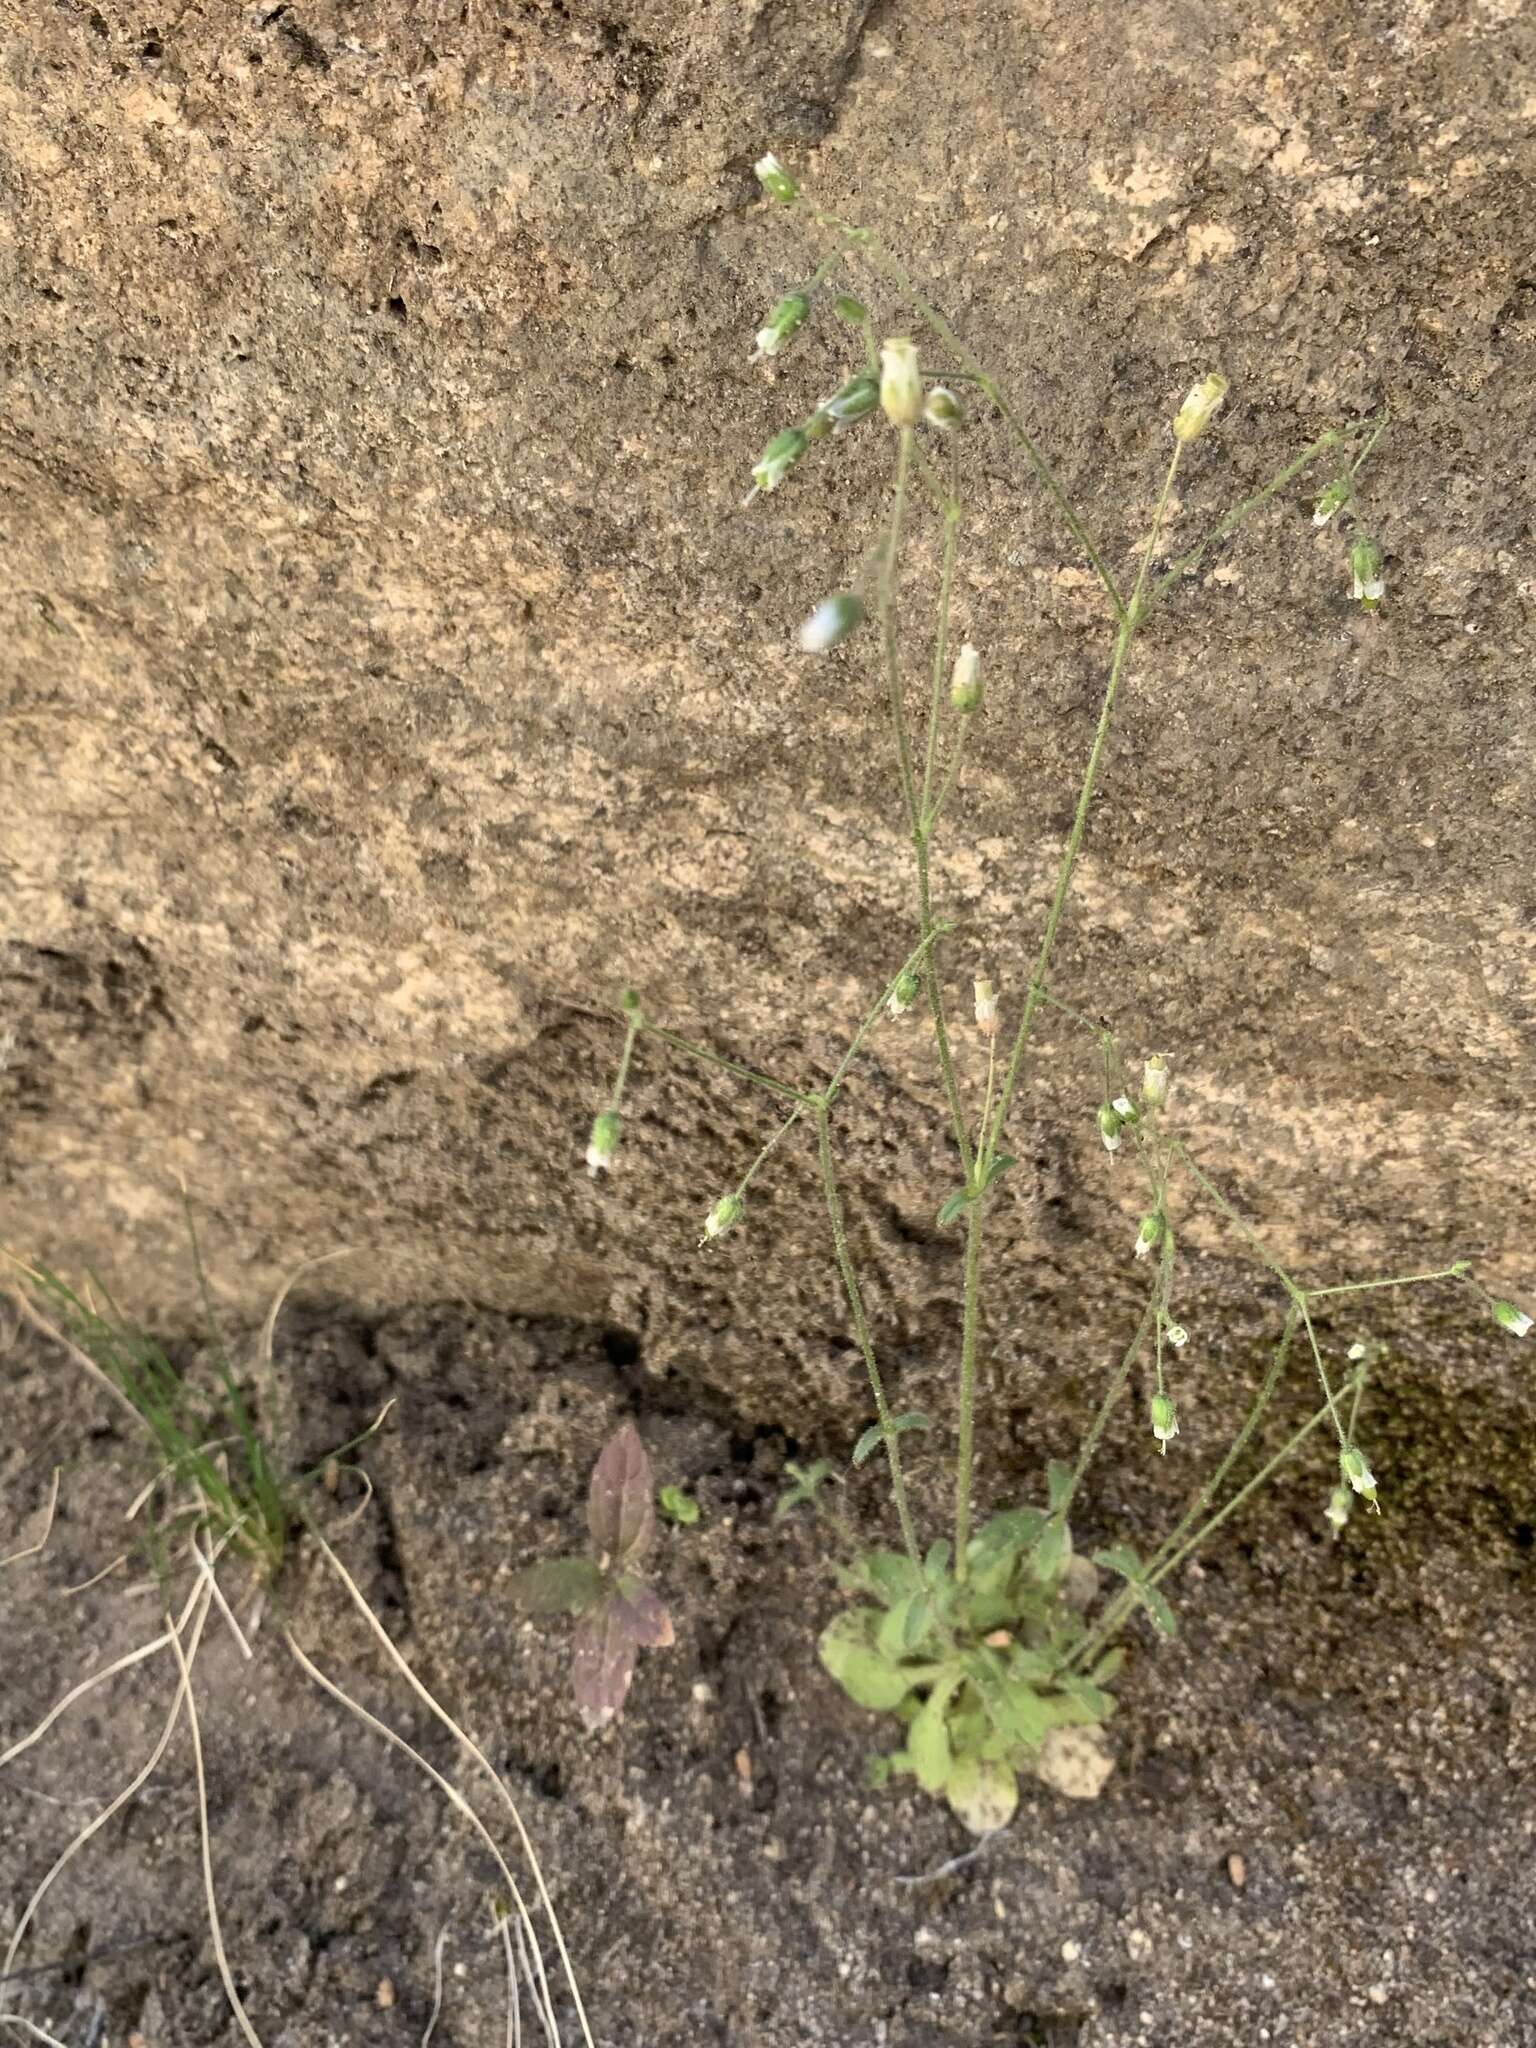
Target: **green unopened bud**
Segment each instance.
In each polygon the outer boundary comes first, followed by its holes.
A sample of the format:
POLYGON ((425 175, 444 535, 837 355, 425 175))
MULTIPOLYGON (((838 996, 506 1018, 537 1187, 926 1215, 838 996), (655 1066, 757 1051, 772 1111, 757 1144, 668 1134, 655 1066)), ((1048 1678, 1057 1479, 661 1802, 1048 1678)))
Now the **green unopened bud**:
POLYGON ((1368 611, 1374 611, 1379 605, 1384 594, 1383 566, 1381 553, 1376 543, 1368 537, 1361 537, 1352 544, 1350 551, 1350 565, 1352 577, 1352 595, 1368 611))
POLYGON ((799 458, 804 454, 807 445, 806 436, 800 428, 792 427, 783 430, 767 444, 752 471, 755 489, 765 492, 774 490, 799 458))
POLYGON ((776 155, 769 153, 760 158, 754 165, 755 175, 766 193, 781 203, 792 203, 798 195, 798 188, 794 180, 785 170, 776 155))
POLYGON ((877 407, 880 401, 879 382, 870 374, 857 374, 847 379, 830 398, 824 401, 823 408, 840 427, 865 417, 877 407))
POLYGON ((1107 1102, 1102 1105, 1097 1113, 1097 1123, 1105 1148, 1112 1153, 1120 1148, 1123 1119, 1111 1104, 1107 1102))
POLYGON ((1533 1318, 1508 1301, 1500 1300, 1493 1304, 1492 1311, 1495 1321, 1504 1329, 1518 1338, 1526 1337, 1533 1325, 1533 1318))
POLYGON ((1343 1448, 1340 1453, 1340 1468, 1344 1480, 1353 1491, 1379 1510, 1376 1482, 1363 1453, 1354 1444, 1343 1448))
POLYGON ((706 1217, 701 1245, 722 1235, 739 1221, 744 1212, 744 1202, 740 1194, 732 1193, 720 1198, 706 1217))
POLYGON ((851 324, 860 326, 868 324, 870 317, 869 311, 864 302, 852 293, 843 293, 838 296, 834 303, 834 311, 837 316, 851 324))
POLYGON ((1347 474, 1332 481, 1318 498, 1313 515, 1313 525, 1320 528, 1327 525, 1352 497, 1352 480, 1347 474))
POLYGON ((1160 1212, 1152 1212, 1142 1216, 1135 1243, 1135 1256, 1142 1260, 1158 1247, 1162 1239, 1164 1228, 1164 1218, 1160 1212))
POLYGON ((1336 1537, 1341 1533, 1352 1515, 1353 1495, 1349 1486, 1339 1485, 1332 1490, 1325 1512, 1325 1517, 1332 1527, 1336 1537))
POLYGON ((1111 1106, 1125 1125, 1133 1125, 1139 1121, 1139 1113, 1129 1096, 1122 1093, 1113 1099, 1111 1106))
POLYGON ((978 650, 970 642, 964 642, 957 654, 953 668, 950 686, 950 701, 953 708, 964 716, 976 711, 982 703, 984 690, 980 672, 980 659, 978 650))
POLYGON ((638 1020, 641 1014, 641 1001, 638 991, 632 988, 627 988, 622 991, 620 1000, 623 1011, 629 1016, 638 1020))
POLYGON ((1190 442, 1202 433, 1222 403, 1228 389, 1227 380, 1215 373, 1205 377, 1188 392, 1172 424, 1172 431, 1177 441, 1190 442))
POLYGON ((1182 1349, 1188 1343, 1188 1331, 1181 1323, 1170 1321, 1164 1327, 1164 1336, 1167 1343, 1175 1349, 1182 1349))
POLYGON ((889 420, 897 427, 916 428, 923 416, 924 397, 915 345, 908 339, 892 339, 885 342, 880 351, 881 365, 880 402, 889 420))
POLYGON ((902 1016, 911 1009, 917 998, 919 987, 917 976, 907 968, 897 977, 887 1002, 887 1013, 894 1018, 902 1016))
POLYGON ((1171 1077, 1164 1056, 1155 1054, 1145 1060, 1143 1072, 1143 1100, 1149 1107, 1159 1108, 1166 1102, 1171 1084, 1171 1077))
POLYGON ((776 303, 763 327, 757 331, 753 360, 760 360, 777 356, 806 319, 810 308, 809 298, 803 292, 793 292, 784 296, 776 303))
POLYGON ((1152 1433, 1159 1443, 1165 1456, 1167 1444, 1179 1433, 1175 1405, 1171 1397, 1163 1392, 1152 1395, 1150 1406, 1152 1433))
POLYGON ((929 389, 924 405, 924 417, 928 424, 947 431, 963 420, 964 414, 960 401, 952 390, 942 385, 935 385, 929 389))
POLYGON ((610 1171, 621 1134, 621 1120, 617 1112, 609 1111, 598 1115, 594 1121, 585 1157, 585 1162, 590 1176, 596 1179, 601 1172, 610 1171))
POLYGON ((865 617, 865 609, 861 599, 853 592, 838 592, 822 601, 803 623, 799 632, 799 644, 802 651, 813 654, 823 653, 837 646, 855 630, 865 617))

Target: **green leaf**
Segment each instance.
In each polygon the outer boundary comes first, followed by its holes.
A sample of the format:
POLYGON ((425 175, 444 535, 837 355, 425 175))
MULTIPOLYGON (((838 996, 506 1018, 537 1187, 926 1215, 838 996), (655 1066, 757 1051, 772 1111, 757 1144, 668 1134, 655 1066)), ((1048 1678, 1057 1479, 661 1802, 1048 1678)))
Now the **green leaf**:
POLYGON ((964 1212, 974 1199, 973 1193, 966 1187, 952 1193, 942 1204, 937 1213, 937 1223, 941 1226, 948 1225, 964 1212))
POLYGON ((932 1602, 927 1592, 916 1596, 907 1604, 902 1634, 902 1649, 904 1654, 911 1654, 919 1648, 929 1629, 932 1617, 932 1602))
POLYGON ((1169 1637, 1176 1633, 1177 1623, 1171 1607, 1160 1591, 1145 1580, 1146 1567, 1136 1551, 1130 1545, 1118 1544, 1095 1554, 1095 1562, 1123 1577, 1158 1631, 1169 1637))
POLYGON ((1177 1633, 1177 1623, 1172 1609, 1159 1589, 1144 1583, 1138 1589, 1141 1601, 1155 1627, 1165 1636, 1172 1637, 1177 1633))
POLYGON ((1093 1561, 1102 1568, 1115 1573, 1138 1586, 1144 1575, 1145 1568, 1139 1554, 1130 1545, 1121 1543, 1093 1553, 1093 1561))
POLYGON ((586 1557, 566 1557, 538 1563, 514 1574, 511 1583, 511 1597, 514 1605, 529 1615, 581 1614, 594 1605, 605 1588, 604 1576, 594 1561, 586 1557))
POLYGON ((923 1789, 933 1795, 942 1792, 949 1777, 953 1760, 946 1716, 957 1679, 936 1686, 908 1730, 907 1749, 915 1775, 923 1789))
POLYGON ((1053 1513, 1063 1512, 1070 1503, 1073 1484, 1073 1469, 1060 1461, 1051 1461, 1047 1468, 1047 1484, 1050 1507, 1053 1513))
POLYGON ((984 1570, 1005 1558, 1010 1559, 1035 1540, 1044 1525, 1045 1517, 1036 1509, 1021 1509, 1000 1512, 989 1519, 969 1546, 968 1554, 973 1567, 984 1570))
POLYGON ((1037 1750, 1053 1722, 1047 1705, 1027 1682, 1006 1676, 990 1653, 984 1650, 972 1654, 966 1661, 966 1670, 977 1690, 988 1718, 995 1729, 1011 1743, 1030 1751, 1037 1750))
POLYGON ((924 1559, 923 1570, 926 1580, 932 1585, 943 1579, 948 1573, 952 1550, 949 1540, 940 1538, 936 1540, 930 1547, 924 1559))
POLYGON ((591 1732, 619 1717, 633 1674, 639 1645, 630 1625, 633 1617, 627 1603, 617 1597, 585 1615, 577 1627, 573 1643, 572 1677, 574 1695, 585 1726, 591 1732))
POLYGON ((991 1163, 986 1176, 985 1186, 989 1188, 1005 1173, 1018 1163, 1013 1155, 998 1154, 991 1163))
POLYGON ((1081 1706, 1089 1719, 1098 1722, 1108 1719, 1115 1711, 1116 1703, 1112 1696, 1081 1676, 1068 1674, 1060 1680, 1064 1693, 1081 1706))
POLYGON ((1042 1651, 1019 1646, 1008 1652, 1010 1675, 1033 1685, 1050 1685, 1057 1682, 1057 1659, 1042 1651))
POLYGON ((990 1834, 1009 1823, 1017 1810, 1018 1790, 1016 1774, 1005 1762, 966 1757, 954 1762, 945 1790, 951 1808, 971 1832, 978 1835, 990 1834))
POLYGON ((891 1711, 902 1703, 918 1681, 921 1667, 900 1668, 878 1652, 869 1642, 869 1624, 873 1618, 864 1610, 853 1610, 835 1618, 822 1633, 818 1648, 823 1666, 856 1704, 878 1711, 891 1711))
POLYGON ((1090 1675, 1092 1681, 1095 1685, 1102 1686, 1108 1684, 1118 1673, 1125 1661, 1125 1651, 1119 1647, 1109 1650, 1095 1665, 1090 1675))
POLYGON ((1030 1570, 1039 1582, 1049 1584, 1058 1579, 1065 1568, 1071 1553, 1069 1536, 1064 1524, 1056 1519, 1046 1522, 1030 1553, 1030 1570))
POLYGON ((775 1509, 775 1519, 782 1518, 799 1505, 815 1502, 822 1484, 840 1477, 831 1460, 822 1458, 807 1467, 792 1461, 786 1461, 785 1471, 794 1483, 779 1496, 775 1509))
POLYGON ((661 1487, 657 1497, 660 1511, 666 1519, 682 1526, 692 1526, 698 1523, 701 1514, 700 1503, 683 1488, 673 1485, 661 1487))
POLYGON ((635 1426, 631 1420, 607 1441, 594 1466, 589 1489, 588 1524, 595 1552, 619 1565, 634 1561, 644 1554, 654 1536, 655 1518, 651 1464, 635 1426))
MULTIPOLYGON (((853 1451, 852 1462, 855 1467, 862 1466, 877 1447, 883 1443, 886 1434, 883 1426, 877 1422, 862 1433, 853 1451)), ((890 1430, 893 1435, 925 1430, 930 1426, 928 1417, 921 1412, 913 1411, 891 1418, 890 1430)))
POLYGON ((839 1573, 839 1582, 847 1591, 868 1593, 888 1606, 922 1589, 922 1575, 904 1553, 887 1550, 876 1550, 860 1554, 851 1565, 839 1573))
POLYGON ((894 1663, 909 1655, 921 1639, 931 1618, 931 1604, 925 1591, 920 1590, 895 1603, 880 1620, 876 1633, 876 1647, 881 1655, 894 1663))

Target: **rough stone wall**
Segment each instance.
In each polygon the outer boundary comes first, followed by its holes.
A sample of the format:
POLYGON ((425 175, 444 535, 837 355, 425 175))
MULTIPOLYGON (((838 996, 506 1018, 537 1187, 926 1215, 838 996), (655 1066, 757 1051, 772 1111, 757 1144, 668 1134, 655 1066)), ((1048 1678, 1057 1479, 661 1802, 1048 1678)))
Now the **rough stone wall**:
MULTIPOLYGON (((697 1220, 764 1135, 759 1102, 644 1054, 619 1175, 594 1190, 576 1164, 617 1040, 601 1006, 631 980, 672 1024, 795 1076, 823 1067, 908 942, 909 889, 869 648, 812 665, 792 652, 793 623, 860 558, 886 479, 853 437, 751 513, 738 506, 756 449, 840 374, 846 340, 824 323, 769 369, 746 360, 761 312, 819 253, 750 178, 766 146, 894 242, 1016 397, 1119 566, 1147 528, 1173 403, 1193 375, 1219 362, 1234 396, 1180 487, 1173 534, 1185 541, 1328 421, 1390 404, 1396 423, 1370 465, 1390 603, 1373 619, 1348 606, 1338 537, 1313 533, 1297 490, 1178 594, 1138 650, 1060 956, 1060 987, 1176 1059, 1191 1134, 1284 1248, 1314 1269, 1477 1252, 1512 1286, 1529 1242, 1532 925, 1532 24, 1510 0, 1331 4, 710 0, 140 6, 7 0, 0 66, 1 619, 0 1022, 16 1039, 0 1088, 0 1236, 73 1267, 92 1260, 152 1315, 189 1309, 177 1178, 192 1192, 224 1292, 249 1309, 299 1257, 359 1246, 338 1292, 399 1302, 458 1294, 632 1329, 650 1366, 792 1422, 859 1404, 804 1153, 787 1150, 741 1240, 702 1261, 697 1220)), ((1102 687, 1107 633, 1072 544, 1002 438, 975 428, 959 613, 989 659, 987 722, 936 862, 955 993, 983 965, 1017 997, 1102 687)), ((1004 1357, 1125 1298, 1124 1233, 1136 1196, 1096 1149, 1092 1058, 1049 1033, 996 1228, 1004 1259, 991 1336, 1004 1357)), ((924 1030, 883 1030, 847 1104, 849 1192, 879 1325, 915 1383, 951 1325, 954 1249, 931 1215, 951 1179, 924 1030)))

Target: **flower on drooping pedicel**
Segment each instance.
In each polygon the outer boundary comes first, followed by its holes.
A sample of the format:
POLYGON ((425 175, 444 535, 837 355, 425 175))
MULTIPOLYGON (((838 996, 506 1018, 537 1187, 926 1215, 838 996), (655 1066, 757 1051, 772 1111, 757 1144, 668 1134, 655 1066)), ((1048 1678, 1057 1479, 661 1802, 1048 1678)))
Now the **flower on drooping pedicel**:
POLYGON ((984 1037, 991 1038, 995 1036, 998 1024, 998 1000, 991 981, 985 978, 974 980, 975 1019, 978 1030, 984 1037))
POLYGON ((1159 1108, 1166 1102, 1172 1078, 1162 1054, 1153 1054, 1145 1060, 1143 1072, 1143 1100, 1150 1108, 1159 1108))
POLYGON ((585 1162, 590 1176, 595 1179, 603 1172, 611 1170, 621 1131, 621 1120, 617 1112, 609 1111, 598 1115, 594 1121, 585 1157, 585 1162))
POLYGON ((1165 1393, 1158 1393, 1151 1396, 1150 1411, 1152 1431, 1160 1446, 1162 1454, 1166 1455, 1167 1444, 1180 1433, 1173 1399, 1165 1393))
POLYGON ((963 715, 970 715, 980 706, 983 696, 979 651, 968 641, 962 644, 954 662, 950 685, 950 700, 952 707, 963 715))
POLYGON ((861 623, 865 615, 865 608, 860 598, 853 592, 838 592, 822 601, 802 624, 798 637, 800 650, 813 654, 823 653, 841 644, 861 623))
POLYGON ((1113 1099, 1111 1106, 1124 1124, 1136 1124, 1139 1120, 1139 1113, 1130 1097, 1123 1093, 1113 1099))
POLYGON ((1192 441, 1202 433, 1222 403, 1228 388, 1227 381, 1217 373, 1208 375, 1190 389, 1172 423, 1173 436, 1180 442, 1192 441))
POLYGON ((794 180, 784 168, 775 154, 768 153, 756 161, 754 168, 756 177, 767 194, 781 203, 791 203, 799 194, 794 180))
POLYGON ((1376 1482, 1363 1453, 1355 1445, 1347 1445, 1340 1451, 1340 1468, 1344 1479, 1353 1490, 1379 1510, 1376 1482))
POLYGON ((700 1241, 701 1245, 721 1236, 739 1221, 744 1212, 744 1201, 738 1193, 730 1193, 719 1199, 710 1211, 704 1224, 704 1236, 700 1241))
POLYGON ((1379 605, 1384 594, 1383 564, 1380 549, 1372 539, 1362 536, 1352 544, 1350 551, 1350 563, 1352 578, 1352 596, 1360 602, 1365 610, 1374 611, 1379 605))
POLYGON ((1181 1323, 1170 1321, 1164 1325, 1164 1337, 1166 1342, 1175 1349, 1182 1349, 1188 1343, 1188 1331, 1181 1323))
POLYGON ((797 291, 787 294, 776 303, 763 327, 756 334, 753 361, 776 357, 805 320, 809 312, 810 302, 806 294, 797 291))
POLYGON ((893 425, 910 428, 918 426, 923 416, 924 398, 915 344, 908 338, 886 340, 880 351, 881 366, 880 403, 893 425))
POLYGON ((788 427, 773 437, 764 449, 751 473, 755 488, 766 493, 773 491, 806 450, 807 442, 804 432, 799 427, 788 427))
POLYGON ((1105 1102, 1097 1112, 1097 1126, 1106 1149, 1112 1153, 1120 1149, 1123 1119, 1110 1103, 1105 1102))
POLYGON ((1164 1227, 1164 1219, 1161 1212, 1150 1212, 1141 1218, 1135 1243, 1135 1255, 1138 1260, 1146 1258, 1161 1243, 1164 1227))
POLYGON ((1508 1301, 1498 1300, 1492 1305, 1492 1314, 1498 1324, 1517 1338, 1524 1338, 1534 1325, 1532 1317, 1508 1301))
POLYGON ((904 969, 894 983, 886 1006, 888 1014, 895 1019, 903 1015, 911 1009, 918 995, 919 987, 916 975, 909 969, 904 969))
POLYGON ((876 378, 866 373, 860 373, 849 377, 823 404, 822 410, 830 414, 839 427, 853 423, 871 413, 880 404, 880 387, 876 378))
POLYGON ((1352 494, 1352 479, 1345 474, 1331 482, 1322 493, 1317 501, 1313 516, 1313 526, 1320 528, 1327 525, 1349 500, 1352 494))
POLYGON ((964 413, 960 402, 953 391, 942 385, 935 385, 929 389, 924 406, 923 416, 927 423, 947 432, 964 419, 964 413))
POLYGON ((1341 1533, 1351 1517, 1353 1496, 1350 1487, 1340 1484, 1332 1490, 1325 1512, 1325 1517, 1332 1527, 1336 1538, 1341 1533))

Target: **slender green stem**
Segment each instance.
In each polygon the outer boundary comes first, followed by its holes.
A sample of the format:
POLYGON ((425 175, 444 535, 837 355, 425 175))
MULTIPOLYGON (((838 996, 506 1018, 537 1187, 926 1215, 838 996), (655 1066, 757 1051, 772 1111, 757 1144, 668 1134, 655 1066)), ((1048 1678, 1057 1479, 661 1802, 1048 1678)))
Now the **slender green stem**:
POLYGON ((1317 1340, 1307 1304, 1307 1296, 1303 1293, 1296 1296, 1296 1303, 1306 1332, 1329 1413, 1333 1421, 1341 1448, 1346 1448, 1348 1443, 1347 1433, 1337 1408, 1336 1401, 1317 1340))
POLYGON ((848 1247, 841 1197, 831 1145, 829 1109, 823 1098, 814 1103, 817 1120, 819 1159, 837 1266, 843 1283, 874 1401, 890 1472, 892 1493, 908 1557, 921 1570, 921 1556, 908 1500, 897 1432, 893 1429, 891 1414, 854 1265, 848 1247))
POLYGON ((1154 1285, 1136 1331, 1111 1380, 1093 1421, 1083 1439, 1064 1498, 1057 1511, 1063 1520, 1067 1518, 1072 1502, 1101 1441, 1111 1415, 1124 1392, 1134 1367, 1144 1348, 1149 1330, 1155 1326, 1159 1303, 1159 1287, 1154 1285))
POLYGON ((956 785, 966 744, 975 720, 975 713, 967 713, 962 716, 943 780, 924 817, 923 828, 925 839, 930 836, 956 785))
POLYGON ((1352 479, 1357 476, 1359 471, 1373 450, 1389 422, 1390 414, 1385 408, 1374 423, 1363 423, 1371 426, 1371 430, 1363 448, 1346 466, 1347 473, 1352 479))
POLYGON ((635 1043, 642 1027, 640 1019, 633 1014, 626 1014, 626 1033, 616 1077, 609 1104, 610 1111, 616 1113, 621 1109, 635 1043))
POLYGON ((931 829, 930 804, 936 767, 947 658, 954 572, 957 551, 960 510, 959 504, 952 501, 945 506, 943 548, 930 703, 919 814, 920 828, 925 835, 931 829))
POLYGON ((964 1295, 961 1364, 958 1398, 958 1419, 954 1519, 954 1568, 957 1580, 963 1584, 968 1576, 967 1552, 970 1536, 974 1451, 974 1408, 981 1298, 981 1262, 986 1194, 980 1192, 968 1206, 964 1269, 964 1295))
POLYGON ((1195 1163, 1182 1141, 1175 1139, 1170 1141, 1172 1149, 1197 1185, 1225 1219, 1234 1227, 1255 1252, 1265 1266, 1276 1275, 1292 1300, 1297 1301, 1301 1291, 1289 1273, 1270 1251, 1259 1236, 1195 1163))
POLYGON ((1345 1283, 1322 1287, 1309 1287, 1306 1291, 1309 1302, 1321 1299, 1405 1287, 1448 1279, 1462 1279, 1466 1276, 1461 1270, 1461 1261, 1452 1266, 1434 1271, 1367 1281, 1345 1283))
POLYGON ((738 1183, 736 1190, 737 1196, 744 1196, 751 1182, 782 1140, 801 1119, 809 1105, 802 1101, 793 1109, 785 1120, 773 1133, 759 1152, 738 1183))
POLYGON ((906 494, 914 441, 913 429, 904 427, 899 430, 890 522, 880 572, 877 601, 892 725, 897 751, 899 779, 909 830, 916 832, 919 822, 918 800, 906 717, 896 618, 894 588, 905 510, 906 494))
MULTIPOLYGON (((965 1178, 969 1179, 973 1168, 973 1157, 947 1025, 935 951, 930 948, 924 962, 924 987, 934 1025, 936 1046, 947 1103, 965 1178)), ((934 930, 927 836, 919 832, 914 841, 918 881, 920 931, 926 935, 934 930)))
POLYGON ((652 1037, 691 1057, 720 1068, 745 1081, 777 1096, 809 1105, 813 1099, 807 1092, 729 1059, 657 1025, 644 1020, 638 1028, 646 1035, 652 1037))

